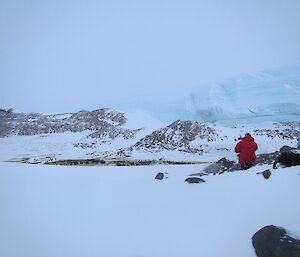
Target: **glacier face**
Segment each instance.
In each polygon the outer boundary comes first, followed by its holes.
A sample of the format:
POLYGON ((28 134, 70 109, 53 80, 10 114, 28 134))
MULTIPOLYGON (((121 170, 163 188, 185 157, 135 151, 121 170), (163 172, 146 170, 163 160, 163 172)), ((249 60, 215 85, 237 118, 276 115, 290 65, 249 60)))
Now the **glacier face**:
POLYGON ((230 79, 209 85, 208 87, 191 92, 187 98, 185 110, 188 119, 211 122, 222 121, 230 121, 243 120, 247 121, 270 120, 285 120, 287 119, 300 120, 300 64, 286 69, 268 70, 234 79, 230 79))
POLYGON ((109 107, 124 111, 140 111, 148 114, 162 121, 171 122, 178 119, 183 120, 189 120, 209 122, 220 122, 226 124, 256 123, 266 121, 296 121, 300 120, 300 63, 289 67, 266 70, 259 72, 197 87, 175 89, 169 92, 154 92, 134 100, 125 98, 124 102, 119 102, 109 107))

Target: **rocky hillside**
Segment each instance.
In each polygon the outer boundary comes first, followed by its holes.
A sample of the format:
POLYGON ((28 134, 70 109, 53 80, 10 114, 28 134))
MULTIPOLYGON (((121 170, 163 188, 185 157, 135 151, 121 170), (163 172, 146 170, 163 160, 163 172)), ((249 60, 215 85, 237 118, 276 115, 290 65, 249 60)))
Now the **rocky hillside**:
POLYGON ((199 153, 203 152, 208 143, 214 141, 220 137, 216 130, 204 123, 197 122, 191 121, 183 121, 177 120, 166 127, 155 131, 140 140, 135 144, 131 148, 131 150, 143 150, 153 152, 158 152, 162 150, 178 150, 183 152, 194 153, 199 153))
POLYGON ((300 122, 279 122, 281 123, 277 123, 275 128, 271 129, 258 129, 254 130, 254 135, 264 135, 268 137, 269 138, 274 139, 278 138, 279 139, 297 139, 298 143, 298 147, 300 147, 300 122))
POLYGON ((274 123, 267 126, 239 127, 226 127, 215 124, 191 121, 184 121, 178 120, 168 125, 161 122, 157 124, 155 119, 150 120, 139 114, 137 116, 130 113, 126 114, 108 109, 100 109, 92 111, 83 111, 68 113, 47 115, 36 113, 20 113, 9 110, 0 109, 0 142, 3 147, 0 155, 3 160, 12 159, 16 157, 30 157, 43 158, 47 156, 55 156, 59 159, 72 158, 120 157, 137 159, 166 158, 172 155, 173 160, 190 158, 197 159, 200 155, 205 156, 205 160, 224 157, 235 159, 236 155, 233 150, 237 140, 237 136, 250 132, 255 138, 259 146, 258 154, 265 153, 272 153, 279 150, 284 145, 299 149, 299 131, 300 127, 299 122, 288 122, 274 123), (14 135, 19 137, 10 137, 14 135))
POLYGON ((5 137, 13 135, 17 135, 21 136, 28 135, 33 135, 57 133, 68 132, 66 131, 74 132, 91 131, 90 137, 95 138, 101 138, 106 137, 113 139, 120 136, 126 139, 134 137, 136 130, 129 130, 122 127, 127 121, 123 113, 121 113, 107 109, 100 109, 92 111, 81 111, 74 113, 68 113, 49 115, 45 115, 37 113, 29 113, 29 114, 13 112, 11 109, 9 110, 0 109, 0 137, 5 137))

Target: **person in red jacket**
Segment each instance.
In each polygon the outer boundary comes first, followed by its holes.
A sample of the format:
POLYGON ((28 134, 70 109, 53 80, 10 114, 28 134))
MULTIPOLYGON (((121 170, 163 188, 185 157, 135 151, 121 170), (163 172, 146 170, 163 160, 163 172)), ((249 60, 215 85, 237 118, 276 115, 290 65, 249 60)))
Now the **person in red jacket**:
POLYGON ((255 152, 257 149, 258 148, 256 142, 255 144, 254 138, 249 134, 251 133, 246 133, 244 137, 242 138, 240 142, 239 141, 235 147, 235 152, 238 153, 239 163, 241 169, 247 169, 251 167, 255 162, 256 158, 255 152))

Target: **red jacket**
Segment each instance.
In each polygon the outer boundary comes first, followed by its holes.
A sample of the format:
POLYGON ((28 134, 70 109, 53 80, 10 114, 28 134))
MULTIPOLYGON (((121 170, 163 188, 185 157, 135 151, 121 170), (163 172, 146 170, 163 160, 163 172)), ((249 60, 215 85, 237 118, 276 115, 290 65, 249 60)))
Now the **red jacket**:
POLYGON ((239 160, 239 164, 245 164, 250 165, 254 163, 256 159, 255 151, 257 150, 257 145, 254 140, 254 138, 248 135, 247 134, 235 147, 235 152, 238 153, 239 160))

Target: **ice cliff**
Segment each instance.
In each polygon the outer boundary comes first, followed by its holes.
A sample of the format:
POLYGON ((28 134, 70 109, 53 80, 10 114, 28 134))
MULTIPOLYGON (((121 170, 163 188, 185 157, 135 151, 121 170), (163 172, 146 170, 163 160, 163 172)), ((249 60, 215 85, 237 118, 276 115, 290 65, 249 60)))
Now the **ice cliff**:
POLYGON ((299 120, 300 112, 300 65, 281 69, 266 70, 259 73, 252 74, 233 79, 226 80, 203 87, 189 93, 186 102, 185 112, 188 119, 213 122, 218 121, 249 120, 249 121, 262 120, 299 120))

